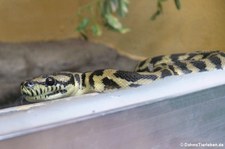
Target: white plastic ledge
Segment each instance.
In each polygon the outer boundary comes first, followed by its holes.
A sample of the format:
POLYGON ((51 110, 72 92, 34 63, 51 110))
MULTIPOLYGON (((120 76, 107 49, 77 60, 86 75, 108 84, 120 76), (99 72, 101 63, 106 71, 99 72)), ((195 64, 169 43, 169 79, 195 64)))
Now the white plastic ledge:
POLYGON ((219 70, 215 70, 215 71, 184 75, 182 76, 174 76, 163 79, 155 82, 149 85, 142 86, 137 88, 133 88, 115 91, 114 92, 104 93, 95 95, 91 94, 85 96, 64 98, 64 99, 34 104, 4 109, 0 111, 0 140, 2 140, 21 135, 45 129, 86 119, 125 109, 134 107, 148 103, 151 103, 183 95, 194 92, 213 87, 225 84, 225 71, 219 70))

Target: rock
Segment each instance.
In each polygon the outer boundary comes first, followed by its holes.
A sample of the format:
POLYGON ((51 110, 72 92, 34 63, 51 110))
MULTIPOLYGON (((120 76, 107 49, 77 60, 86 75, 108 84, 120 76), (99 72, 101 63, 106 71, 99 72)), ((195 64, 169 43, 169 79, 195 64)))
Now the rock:
POLYGON ((80 40, 70 39, 71 40, 57 41, 44 42, 22 43, 16 43, 12 44, 6 43, 0 43, 0 80, 1 84, 0 91, 0 102, 6 101, 12 101, 17 99, 10 99, 7 97, 19 98, 19 86, 22 81, 33 77, 42 74, 46 74, 54 72, 63 71, 70 71, 77 72, 92 71, 97 69, 112 68, 116 69, 132 71, 136 65, 137 61, 128 58, 119 54, 113 49, 100 44, 96 44, 80 40), (12 94, 16 96, 8 96, 12 94))

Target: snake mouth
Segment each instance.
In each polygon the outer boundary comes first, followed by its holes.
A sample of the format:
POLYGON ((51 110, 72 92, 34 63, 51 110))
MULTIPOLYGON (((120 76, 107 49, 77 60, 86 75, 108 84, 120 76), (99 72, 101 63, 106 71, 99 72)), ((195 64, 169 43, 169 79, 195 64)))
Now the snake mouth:
POLYGON ((43 93, 42 90, 38 90, 40 91, 36 90, 37 91, 33 90, 27 88, 23 88, 21 91, 21 93, 26 100, 32 102, 36 102, 40 100, 48 100, 55 99, 63 97, 63 95, 68 91, 65 89, 63 89, 49 92, 43 93))

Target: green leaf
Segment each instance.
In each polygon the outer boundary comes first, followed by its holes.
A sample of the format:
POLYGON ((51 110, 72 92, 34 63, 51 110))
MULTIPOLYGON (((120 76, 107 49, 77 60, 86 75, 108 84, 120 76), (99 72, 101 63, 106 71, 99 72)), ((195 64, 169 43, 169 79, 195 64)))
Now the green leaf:
POLYGON ((119 4, 118 2, 119 6, 118 4, 117 14, 121 16, 121 17, 125 17, 128 12, 128 7, 129 1, 127 0, 118 0, 119 4))
POLYGON ((104 15, 112 13, 113 9, 112 11, 112 8, 110 4, 110 1, 108 0, 104 0, 102 5, 101 12, 102 16, 106 16, 104 15))
POLYGON ((157 3, 157 11, 151 16, 151 20, 155 20, 163 11, 162 3, 166 1, 167 0, 158 0, 157 3))
POLYGON ((105 20, 107 25, 114 29, 118 30, 122 28, 122 25, 118 19, 119 18, 117 18, 114 16, 110 14, 106 14, 108 15, 105 15, 105 20))
POLYGON ((119 29, 118 31, 123 34, 124 34, 130 31, 130 29, 128 28, 122 27, 124 28, 119 29))
POLYGON ((105 16, 106 25, 115 31, 117 31, 121 33, 126 33, 131 30, 128 28, 123 27, 123 26, 117 17, 114 16, 110 14, 109 14, 105 16))
POLYGON ((116 12, 116 11, 118 8, 118 1, 120 0, 111 0, 110 4, 112 12, 116 12))
POLYGON ((151 16, 151 20, 155 20, 161 13, 162 12, 158 10, 151 16))
POLYGON ((176 8, 179 10, 181 7, 180 0, 174 0, 175 2, 176 8))
POLYGON ((101 36, 102 35, 102 31, 99 25, 97 24, 96 24, 92 26, 92 33, 96 36, 101 36))
POLYGON ((80 23, 76 29, 78 32, 84 31, 87 27, 89 25, 90 21, 88 18, 84 18, 80 23))

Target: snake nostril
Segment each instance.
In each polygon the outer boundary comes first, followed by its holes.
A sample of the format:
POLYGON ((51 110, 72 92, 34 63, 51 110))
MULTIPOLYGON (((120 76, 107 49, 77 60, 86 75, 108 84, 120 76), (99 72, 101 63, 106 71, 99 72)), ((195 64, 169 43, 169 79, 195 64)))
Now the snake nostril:
POLYGON ((31 81, 26 81, 24 84, 24 86, 29 87, 33 87, 34 85, 35 84, 31 81))

